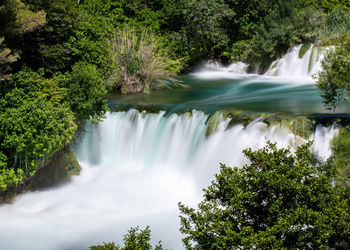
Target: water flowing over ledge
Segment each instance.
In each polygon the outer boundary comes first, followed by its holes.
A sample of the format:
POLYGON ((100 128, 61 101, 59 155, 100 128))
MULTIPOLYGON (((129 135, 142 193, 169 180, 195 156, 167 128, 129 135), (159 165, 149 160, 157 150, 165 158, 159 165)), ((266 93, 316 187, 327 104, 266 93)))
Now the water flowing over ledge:
MULTIPOLYGON (((290 48, 285 55, 271 63, 271 65, 263 75, 261 75, 262 79, 267 78, 271 81, 274 78, 281 78, 287 80, 287 82, 302 83, 313 83, 316 76, 322 69, 322 61, 324 58, 326 51, 328 51, 330 47, 315 47, 312 43, 308 48, 301 44, 300 45, 290 48)), ((207 62, 202 64, 200 68, 195 72, 192 75, 202 79, 210 79, 223 78, 236 79, 244 77, 253 76, 258 77, 257 73, 253 74, 247 72, 249 65, 241 62, 232 63, 226 67, 218 62, 207 62)))
MULTIPOLYGON (((0 241, 3 249, 46 249, 86 249, 89 245, 104 242, 121 241, 121 237, 129 227, 151 225, 152 236, 155 241, 162 240, 166 248, 181 249, 181 236, 178 230, 179 226, 177 202, 181 201, 191 206, 195 205, 201 198, 202 193, 201 189, 209 184, 219 169, 219 162, 234 166, 241 166, 247 162, 240 151, 249 147, 256 149, 265 145, 267 140, 275 141, 279 147, 294 146, 306 141, 282 126, 267 124, 258 119, 245 126, 238 124, 228 128, 229 119, 222 119, 213 133, 206 137, 208 115, 195 110, 181 115, 174 114, 167 116, 164 111, 157 114, 147 114, 132 110, 125 112, 108 113, 104 121, 97 124, 87 123, 86 130, 81 136, 81 141, 76 145, 75 150, 82 167, 81 175, 77 177, 68 185, 49 190, 21 195, 13 204, 0 207, 0 241)), ((310 139, 314 140, 313 148, 323 159, 330 155, 329 141, 338 132, 335 127, 325 127, 318 125, 310 139)))
POLYGON ((289 49, 287 53, 281 58, 274 61, 264 75, 267 76, 290 77, 306 78, 313 79, 313 76, 316 76, 318 72, 322 71, 322 65, 321 63, 324 58, 325 52, 330 48, 322 48, 314 47, 314 45, 310 45, 310 48, 302 56, 301 50, 303 49, 303 45, 299 45, 289 49))

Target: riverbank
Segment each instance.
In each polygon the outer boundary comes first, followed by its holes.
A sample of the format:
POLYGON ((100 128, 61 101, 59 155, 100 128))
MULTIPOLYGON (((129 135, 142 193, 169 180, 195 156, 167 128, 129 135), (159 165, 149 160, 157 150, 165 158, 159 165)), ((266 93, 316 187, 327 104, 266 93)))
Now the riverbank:
POLYGON ((73 152, 69 147, 65 147, 65 148, 56 153, 50 158, 46 164, 37 170, 35 174, 29 178, 25 180, 23 184, 10 188, 10 189, 0 193, 0 205, 6 203, 11 203, 15 200, 18 195, 29 192, 38 191, 59 186, 68 183, 73 175, 79 175, 80 171, 80 166, 73 152))

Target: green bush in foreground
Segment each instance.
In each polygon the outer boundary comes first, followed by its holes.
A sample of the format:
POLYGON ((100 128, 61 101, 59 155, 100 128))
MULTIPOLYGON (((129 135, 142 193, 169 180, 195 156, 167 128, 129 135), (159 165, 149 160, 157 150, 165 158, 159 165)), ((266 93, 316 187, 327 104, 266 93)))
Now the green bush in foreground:
POLYGON ((204 199, 198 206, 197 210, 187 207, 180 203, 181 219, 181 226, 180 231, 185 235, 183 242, 188 249, 231 249, 246 248, 257 249, 286 248, 315 249, 333 247, 349 248, 350 240, 350 224, 349 209, 343 191, 332 185, 332 171, 323 171, 315 165, 314 159, 306 145, 299 147, 293 156, 288 149, 277 149, 273 143, 268 146, 255 152, 249 149, 244 151, 251 163, 240 168, 232 168, 222 165, 220 172, 210 186, 205 190, 204 199))
MULTIPOLYGON (((148 226, 143 230, 139 231, 139 227, 137 227, 129 229, 128 233, 124 236, 123 240, 124 244, 124 247, 121 247, 112 242, 110 243, 104 243, 103 245, 91 246, 90 245, 90 250, 151 250, 152 248, 151 243, 150 245, 151 235, 151 231, 148 226)), ((160 242, 155 246, 154 250, 162 250, 163 248, 161 242, 160 242)))

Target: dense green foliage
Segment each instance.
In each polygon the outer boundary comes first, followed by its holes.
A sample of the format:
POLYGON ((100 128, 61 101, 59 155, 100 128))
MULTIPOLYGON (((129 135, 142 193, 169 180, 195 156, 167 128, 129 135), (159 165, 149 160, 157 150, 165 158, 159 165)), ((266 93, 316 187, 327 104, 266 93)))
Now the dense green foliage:
MULTIPOLYGON (((110 243, 104 243, 103 245, 91 246, 90 245, 90 250, 151 250, 152 248, 151 243, 150 245, 151 235, 151 231, 148 226, 144 230, 140 230, 138 229, 140 228, 136 227, 130 229, 123 239, 124 246, 122 247, 112 242, 110 243)), ((161 242, 160 242, 153 248, 156 250, 162 250, 163 248, 161 242)))
POLYGON ((187 207, 180 203, 181 219, 181 232, 185 235, 183 242, 188 249, 225 249, 248 248, 268 249, 273 248, 287 248, 314 249, 341 246, 345 248, 349 247, 350 241, 350 218, 348 205, 342 190, 332 185, 332 171, 317 165, 311 153, 306 145, 299 147, 293 156, 288 149, 277 149, 275 145, 269 143, 268 147, 255 151, 247 150, 243 151, 251 163, 240 168, 232 168, 222 165, 220 172, 210 186, 205 190, 204 199, 198 206, 197 210, 187 207))
POLYGON ((317 83, 317 87, 321 89, 324 92, 320 95, 325 99, 325 104, 332 108, 336 106, 339 101, 343 100, 350 101, 350 94, 349 96, 350 87, 350 33, 341 38, 339 45, 333 50, 333 49, 329 52, 322 63, 323 71, 319 73, 317 83))
POLYGON ((1 157, 0 192, 4 191, 22 184, 25 180, 37 172, 43 165, 47 164, 52 156, 63 148, 71 141, 78 126, 84 119, 101 119, 108 108, 105 99, 107 93, 104 80, 111 72, 111 51, 108 40, 113 25, 100 15, 96 17, 82 7, 78 6, 77 2, 68 0, 60 1, 2 0, 0 8, 0 79, 1 83, 0 88, 0 153, 1 157), (24 63, 30 67, 23 67, 24 63))
POLYGON ((112 62, 113 50, 109 41, 127 24, 135 28, 136 35, 140 37, 145 28, 154 33, 157 43, 161 43, 166 50, 171 51, 171 60, 183 59, 178 62, 178 66, 185 67, 187 63, 194 63, 197 59, 213 57, 228 60, 243 60, 258 64, 262 61, 267 63, 285 52, 291 45, 304 42, 331 43, 349 28, 349 4, 347 0, 281 0, 277 1, 265 0, 260 1, 232 0, 191 1, 179 0, 137 0, 133 1, 99 0, 84 1, 68 0, 56 0, 50 1, 34 0, 1 0, 7 5, 0 10, 1 29, 0 36, 4 36, 9 49, 13 51, 21 51, 21 59, 13 66, 18 71, 24 63, 34 69, 44 68, 46 74, 51 75, 57 72, 64 73, 71 70, 74 64, 81 61, 96 65, 103 78, 107 79, 118 70, 112 62))
POLYGON ((30 10, 28 6, 27 6, 19 0, 1 0, 0 3, 0 81, 6 80, 10 77, 8 73, 12 71, 11 65, 19 58, 19 54, 17 51, 13 51, 5 45, 6 40, 16 39, 21 36, 32 31, 41 26, 45 24, 46 20, 46 13, 43 11, 34 12, 30 10))
POLYGON ((336 172, 336 176, 335 183, 340 186, 345 188, 350 202, 350 164, 349 160, 350 152, 350 129, 349 127, 341 129, 339 135, 333 139, 332 144, 332 149, 333 155, 332 159, 336 172))
POLYGON ((49 157, 59 150, 71 140, 77 127, 74 121, 75 118, 73 113, 67 105, 62 101, 66 90, 59 87, 55 81, 41 77, 38 73, 34 72, 29 69, 25 69, 14 75, 10 81, 3 85, 0 94, 0 135, 1 169, 2 173, 0 185, 0 191, 4 190, 12 185, 21 183, 25 178, 34 174, 36 169, 44 164, 49 157))
POLYGON ((0 191, 5 190, 11 186, 21 184, 26 178, 31 176, 55 154, 71 141, 79 123, 84 119, 100 119, 108 108, 105 101, 106 90, 100 74, 94 65, 83 63, 77 63, 69 74, 57 74, 51 78, 46 78, 42 76, 43 71, 35 72, 28 68, 24 69, 12 76, 11 80, 2 84, 0 92, 0 144, 2 176, 0 180, 2 181, 0 191))
POLYGON ((107 93, 104 83, 100 74, 95 65, 92 65, 85 62, 79 62, 74 65, 70 74, 56 76, 57 81, 59 82, 59 86, 63 87, 68 91, 65 97, 65 101, 70 105, 71 109, 76 115, 77 119, 82 120, 92 118, 97 120, 103 117, 104 113, 108 110, 105 97, 107 93))

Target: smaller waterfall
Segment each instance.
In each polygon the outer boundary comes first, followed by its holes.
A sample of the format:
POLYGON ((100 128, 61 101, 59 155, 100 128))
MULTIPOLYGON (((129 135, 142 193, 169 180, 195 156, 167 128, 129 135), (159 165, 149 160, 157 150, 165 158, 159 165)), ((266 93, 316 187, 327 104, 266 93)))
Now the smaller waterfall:
POLYGON ((312 79, 314 75, 318 73, 322 68, 321 63, 324 57, 325 53, 329 48, 319 48, 312 45, 310 47, 301 58, 300 55, 303 45, 299 45, 294 47, 293 47, 281 58, 274 61, 264 75, 268 76, 291 77, 306 78, 312 79))
MULTIPOLYGON (((283 57, 278 59, 273 62, 263 76, 271 78, 272 77, 282 77, 288 79, 294 79, 293 81, 302 79, 302 83, 314 83, 314 78, 322 69, 322 61, 326 53, 331 47, 316 47, 312 44, 303 54, 306 45, 300 45, 290 48, 286 54, 283 57)), ((206 62, 201 65, 198 70, 191 75, 203 79, 218 79, 222 78, 233 79, 239 79, 243 77, 256 76, 256 74, 249 74, 246 72, 249 66, 249 65, 242 62, 236 62, 229 65, 225 66, 218 62, 206 62)))
POLYGON ((201 66, 199 70, 192 74, 193 75, 199 78, 204 79, 213 79, 222 78, 237 79, 247 75, 246 71, 249 66, 249 65, 242 62, 236 62, 231 64, 227 66, 225 66, 220 63, 215 61, 216 62, 206 62, 201 66))

